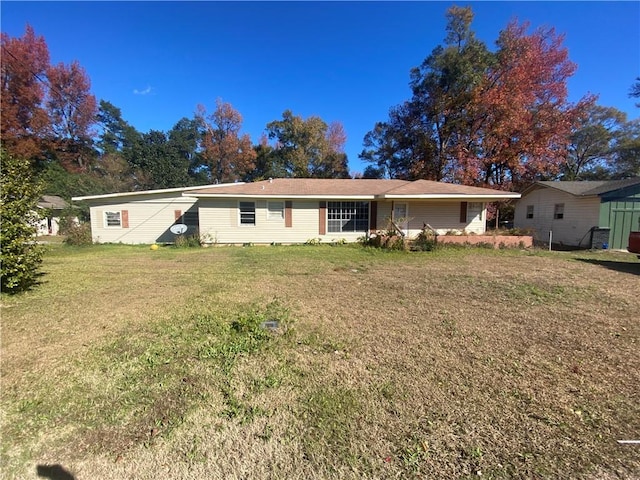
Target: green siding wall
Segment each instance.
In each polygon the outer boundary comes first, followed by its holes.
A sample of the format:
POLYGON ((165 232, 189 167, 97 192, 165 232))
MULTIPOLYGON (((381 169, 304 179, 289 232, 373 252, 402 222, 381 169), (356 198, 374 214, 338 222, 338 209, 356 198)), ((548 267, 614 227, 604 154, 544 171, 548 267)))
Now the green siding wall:
POLYGON ((616 193, 615 197, 603 195, 601 203, 599 221, 600 227, 610 227, 609 248, 616 249, 626 249, 628 245, 628 239, 630 231, 640 231, 640 187, 635 186, 616 193))

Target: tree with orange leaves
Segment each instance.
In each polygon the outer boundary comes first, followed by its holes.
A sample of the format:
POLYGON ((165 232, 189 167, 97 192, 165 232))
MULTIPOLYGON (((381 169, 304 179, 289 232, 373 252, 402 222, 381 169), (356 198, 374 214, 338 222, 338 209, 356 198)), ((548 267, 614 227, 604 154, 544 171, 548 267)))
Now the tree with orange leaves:
POLYGON ((218 183, 232 182, 241 179, 255 169, 256 154, 248 134, 239 134, 242 127, 242 115, 230 104, 218 99, 216 103, 216 110, 208 116, 204 105, 198 105, 196 117, 203 131, 202 144, 202 157, 209 168, 211 181, 218 183))

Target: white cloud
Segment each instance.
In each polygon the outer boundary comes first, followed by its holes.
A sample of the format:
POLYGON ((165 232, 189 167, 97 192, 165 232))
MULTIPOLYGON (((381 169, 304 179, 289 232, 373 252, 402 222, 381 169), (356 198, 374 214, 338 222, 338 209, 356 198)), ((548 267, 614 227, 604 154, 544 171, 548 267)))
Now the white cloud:
POLYGON ((151 86, 147 86, 147 88, 143 90, 134 89, 133 92, 136 95, 147 95, 151 93, 152 93, 152 88, 151 86))

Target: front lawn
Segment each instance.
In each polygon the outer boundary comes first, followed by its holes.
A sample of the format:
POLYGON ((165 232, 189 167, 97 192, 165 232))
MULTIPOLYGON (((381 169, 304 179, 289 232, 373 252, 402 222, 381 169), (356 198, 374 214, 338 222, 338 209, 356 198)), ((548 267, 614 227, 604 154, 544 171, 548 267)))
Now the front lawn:
POLYGON ((350 245, 185 248, 108 245, 77 248, 49 244, 40 285, 26 294, 2 297, 1 469, 3 478, 28 479, 50 471, 69 472, 76 480, 133 478, 234 479, 543 478, 639 478, 640 446, 617 441, 640 439, 640 263, 634 255, 618 252, 562 252, 445 248, 430 252, 387 252, 350 245))

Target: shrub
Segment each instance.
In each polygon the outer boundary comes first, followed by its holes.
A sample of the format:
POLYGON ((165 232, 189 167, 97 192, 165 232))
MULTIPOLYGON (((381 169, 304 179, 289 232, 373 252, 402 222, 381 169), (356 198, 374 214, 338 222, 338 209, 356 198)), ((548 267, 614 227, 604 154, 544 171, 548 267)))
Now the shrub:
POLYGON ((411 246, 412 250, 423 251, 430 251, 434 250, 437 246, 437 237, 436 233, 424 227, 421 231, 413 241, 411 246))
POLYGON ((187 248, 200 247, 202 244, 202 240, 197 232, 190 235, 178 235, 175 240, 174 247, 179 248, 187 248))
POLYGON ((0 238, 1 252, 0 256, 1 270, 1 288, 3 292, 14 293, 26 290, 35 284, 38 276, 38 270, 42 260, 43 249, 35 241, 36 230, 34 220, 38 218, 36 211, 37 205, 41 192, 41 185, 35 180, 29 160, 15 158, 0 149, 0 217, 2 224, 0 228, 0 238))
POLYGON ((387 240, 384 245, 384 248, 391 250, 407 250, 407 245, 405 241, 403 236, 398 235, 394 235, 387 238, 387 240))
POLYGON ((65 228, 66 237, 64 243, 75 246, 90 245, 93 243, 92 239, 91 228, 89 223, 78 224, 74 222, 75 223, 68 224, 65 228))

